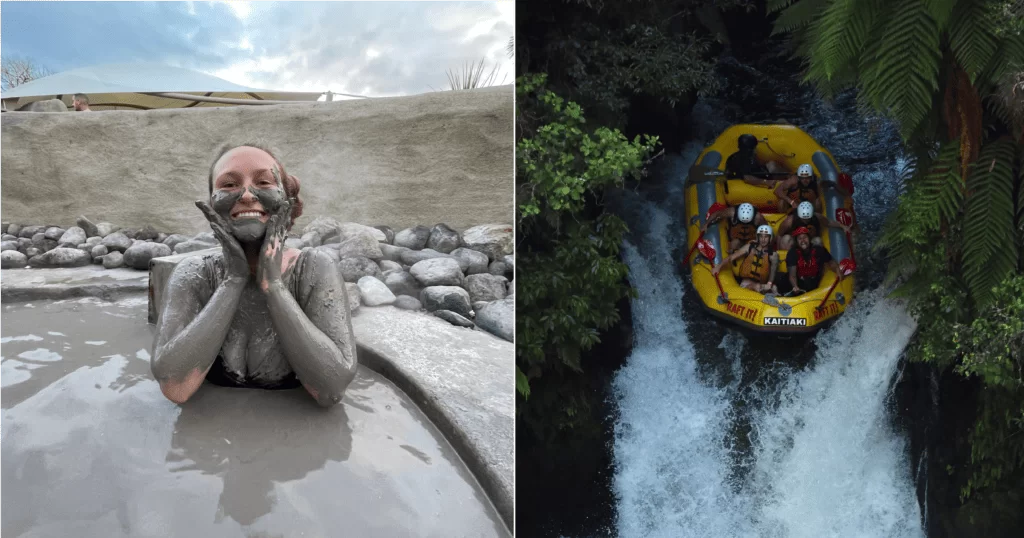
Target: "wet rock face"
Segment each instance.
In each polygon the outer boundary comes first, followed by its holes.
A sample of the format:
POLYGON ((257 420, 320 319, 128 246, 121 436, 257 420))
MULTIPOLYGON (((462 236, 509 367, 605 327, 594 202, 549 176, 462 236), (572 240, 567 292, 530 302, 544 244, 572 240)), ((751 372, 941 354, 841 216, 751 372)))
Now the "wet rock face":
POLYGON ((394 245, 416 250, 420 250, 426 247, 431 234, 431 229, 424 226, 418 226, 405 229, 395 234, 394 245))
POLYGON ((398 271, 385 276, 385 283, 390 290, 396 295, 406 295, 414 297, 418 297, 422 290, 422 286, 416 278, 408 272, 402 271, 398 271))
POLYGON ((342 259, 338 263, 339 270, 346 283, 354 283, 359 281, 359 279, 365 276, 379 277, 381 273, 380 269, 375 262, 368 258, 356 256, 342 259))
POLYGON ((124 264, 135 269, 148 270, 150 260, 157 257, 168 256, 172 254, 171 248, 161 243, 153 243, 141 242, 127 249, 124 253, 123 257, 124 264))
POLYGON ((459 233, 445 224, 441 223, 434 226, 431 230, 425 247, 447 254, 459 247, 461 238, 459 233))
POLYGON ((473 227, 464 231, 462 235, 462 246, 487 254, 491 260, 500 260, 506 255, 513 254, 513 229, 511 225, 495 224, 489 224, 473 227))
POLYGON ((511 342, 514 340, 515 302, 511 297, 490 303, 477 313, 476 322, 479 327, 499 337, 511 342))
POLYGON ((472 309, 469 295, 464 288, 454 286, 432 286, 424 289, 420 295, 420 299, 426 309, 431 312, 439 310, 449 310, 458 314, 465 316, 471 315, 472 309))
POLYGON ((454 325, 462 327, 471 328, 475 326, 472 321, 454 312, 447 310, 438 310, 431 313, 437 317, 443 319, 454 325))
POLYGON ((58 247, 46 252, 32 258, 32 265, 35 267, 56 268, 63 267, 79 267, 91 264, 92 258, 90 254, 79 249, 58 247))
POLYGON ((368 306, 376 306, 393 304, 396 299, 395 294, 382 282, 379 279, 372 276, 364 276, 358 280, 358 286, 364 303, 368 306))
POLYGON ((28 262, 28 257, 24 254, 16 250, 5 250, 0 253, 0 268, 5 269, 11 269, 24 268, 28 262))
POLYGON ((416 263, 411 267, 410 272, 423 286, 461 286, 463 283, 463 276, 462 271, 457 261, 451 258, 445 257, 424 260, 416 263))

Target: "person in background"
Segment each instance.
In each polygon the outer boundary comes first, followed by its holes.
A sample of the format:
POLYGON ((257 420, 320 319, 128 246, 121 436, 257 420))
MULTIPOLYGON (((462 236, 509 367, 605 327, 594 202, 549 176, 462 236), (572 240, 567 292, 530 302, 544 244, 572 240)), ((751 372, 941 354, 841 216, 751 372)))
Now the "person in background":
POLYGON ((811 202, 816 210, 820 210, 820 202, 818 198, 818 183, 813 174, 813 170, 810 164, 801 164, 795 175, 777 183, 774 189, 774 193, 779 200, 778 205, 779 211, 784 213, 790 211, 803 201, 811 202))
POLYGON ((842 280, 843 276, 838 265, 827 250, 823 247, 818 245, 812 245, 808 229, 803 227, 795 230, 793 234, 796 238, 797 246, 789 250, 786 259, 790 283, 792 287, 790 294, 799 294, 816 289, 820 283, 826 266, 832 270, 837 276, 838 280, 842 280))
POLYGON ((743 179, 747 184, 770 188, 775 186, 777 180, 768 179, 767 174, 783 172, 782 166, 772 160, 765 164, 760 163, 756 156, 757 138, 751 134, 742 134, 738 139, 738 151, 727 157, 725 170, 727 179, 743 179))
POLYGON ((732 253, 743 245, 755 239, 757 227, 768 224, 767 220, 760 214, 751 203, 743 203, 738 206, 727 207, 712 214, 702 227, 702 233, 706 232, 709 226, 723 219, 728 218, 728 235, 730 239, 728 253, 732 253))
POLYGON ((87 95, 78 93, 73 96, 73 107, 75 111, 83 111, 87 112, 92 110, 89 107, 89 99, 87 95))
POLYGON ((805 201, 798 204, 796 213, 786 217, 779 225, 779 234, 781 238, 779 242, 779 250, 788 251, 792 246, 793 239, 789 233, 790 230, 801 228, 807 229, 812 243, 817 246, 823 246, 821 235, 827 227, 834 227, 843 229, 845 233, 850 233, 850 227, 846 226, 819 213, 815 213, 813 205, 809 202, 805 201))

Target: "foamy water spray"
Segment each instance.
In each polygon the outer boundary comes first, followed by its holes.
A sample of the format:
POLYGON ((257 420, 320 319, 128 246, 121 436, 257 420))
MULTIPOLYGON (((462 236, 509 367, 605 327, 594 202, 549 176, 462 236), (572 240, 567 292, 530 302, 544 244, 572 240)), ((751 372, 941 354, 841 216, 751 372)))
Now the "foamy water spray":
MULTIPOLYGON (((688 338, 681 297, 690 291, 676 273, 673 253, 684 245, 679 219, 679 186, 671 186, 657 205, 627 193, 616 212, 626 218, 635 234, 624 246, 623 258, 630 267, 630 281, 640 295, 632 303, 635 343, 633 351, 612 382, 618 412, 615 428, 613 489, 618 500, 617 535, 625 537, 741 537, 748 536, 797 537, 923 537, 905 441, 892 427, 884 405, 898 361, 915 328, 914 322, 899 303, 883 299, 880 291, 862 293, 853 307, 830 329, 817 335, 818 354, 804 370, 786 370, 780 382, 753 385, 741 392, 737 356, 742 357, 743 337, 730 332, 721 344, 734 375, 732 380, 717 379, 702 372, 699 352, 688 338), (748 448, 734 447, 732 430, 739 411, 749 414, 752 445, 748 448), (750 467, 750 473, 735 472, 740 460, 750 467), (746 407, 733 405, 742 397, 746 407)), ((700 148, 691 145, 674 167, 692 162, 700 148)))

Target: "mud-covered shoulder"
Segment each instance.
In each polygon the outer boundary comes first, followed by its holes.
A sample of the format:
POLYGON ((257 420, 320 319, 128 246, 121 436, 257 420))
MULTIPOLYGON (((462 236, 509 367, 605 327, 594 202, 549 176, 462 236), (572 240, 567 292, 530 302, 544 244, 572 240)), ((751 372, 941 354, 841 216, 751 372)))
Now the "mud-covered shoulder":
POLYGON ((191 292, 204 303, 210 298, 224 277, 224 261, 221 253, 215 253, 198 256, 191 256, 179 262, 172 273, 168 283, 167 293, 191 292))
POLYGON ((337 263, 331 255, 317 248, 309 248, 303 250, 299 256, 293 273, 292 284, 293 295, 304 308, 313 291, 324 286, 339 286, 344 294, 344 284, 340 276, 337 263))

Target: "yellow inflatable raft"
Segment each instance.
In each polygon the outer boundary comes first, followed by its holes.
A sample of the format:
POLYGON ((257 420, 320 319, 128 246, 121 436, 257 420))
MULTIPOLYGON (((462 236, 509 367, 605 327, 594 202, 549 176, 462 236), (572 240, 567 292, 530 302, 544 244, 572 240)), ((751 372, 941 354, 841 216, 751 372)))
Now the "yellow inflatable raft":
MULTIPOLYGON (((738 150, 737 141, 741 134, 752 134, 759 140, 755 153, 761 163, 775 161, 793 174, 801 164, 810 163, 818 182, 818 198, 822 204, 821 210, 828 218, 850 225, 853 219, 852 183, 848 175, 842 174, 832 155, 801 129, 790 125, 765 125, 746 124, 731 126, 700 154, 686 179, 685 196, 688 248, 696 250, 688 259, 693 285, 706 309, 712 314, 757 331, 776 333, 806 333, 816 331, 834 320, 843 313, 853 298, 855 281, 852 273, 832 288, 838 276, 826 268, 818 288, 794 297, 766 295, 740 287, 737 275, 739 261, 731 272, 723 268, 717 282, 711 268, 726 258, 729 241, 726 219, 709 227, 703 238, 708 241, 699 249, 694 249, 709 210, 715 204, 736 206, 744 202, 753 203, 773 228, 773 241, 777 238, 779 226, 787 215, 776 212, 777 198, 771 188, 751 185, 741 179, 727 180, 724 174, 726 159, 738 150), (702 254, 702 250, 715 256, 712 261, 702 254), (707 242, 715 248, 710 253, 707 242)), ((821 233, 823 244, 835 261, 847 269, 855 266, 851 242, 842 229, 832 227, 821 233)), ((776 282, 787 275, 786 252, 781 252, 776 282)))

